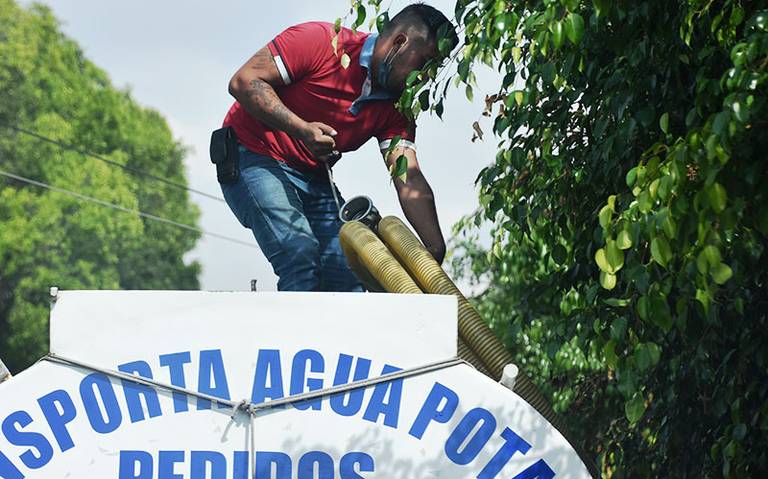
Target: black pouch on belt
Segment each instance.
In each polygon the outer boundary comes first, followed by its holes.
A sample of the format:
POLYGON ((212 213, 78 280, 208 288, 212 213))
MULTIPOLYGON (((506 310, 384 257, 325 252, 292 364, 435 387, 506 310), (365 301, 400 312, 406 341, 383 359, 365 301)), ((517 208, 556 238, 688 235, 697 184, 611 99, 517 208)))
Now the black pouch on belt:
POLYGON ((233 128, 229 126, 213 131, 211 136, 210 149, 210 154, 211 160, 216 166, 218 183, 222 184, 228 184, 236 182, 239 178, 239 146, 237 137, 233 128))

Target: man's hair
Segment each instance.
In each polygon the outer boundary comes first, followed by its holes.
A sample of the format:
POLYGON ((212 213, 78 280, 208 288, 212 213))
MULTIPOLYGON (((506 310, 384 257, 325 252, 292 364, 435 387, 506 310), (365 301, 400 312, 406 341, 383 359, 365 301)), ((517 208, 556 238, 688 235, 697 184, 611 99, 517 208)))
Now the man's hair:
POLYGON ((446 54, 453 50, 459 41, 454 25, 448 19, 444 14, 435 8, 426 4, 418 2, 407 6, 391 19, 384 33, 386 35, 410 27, 421 27, 426 29, 426 41, 437 44, 438 40, 445 38, 449 40, 450 44, 450 48, 446 50, 446 54))

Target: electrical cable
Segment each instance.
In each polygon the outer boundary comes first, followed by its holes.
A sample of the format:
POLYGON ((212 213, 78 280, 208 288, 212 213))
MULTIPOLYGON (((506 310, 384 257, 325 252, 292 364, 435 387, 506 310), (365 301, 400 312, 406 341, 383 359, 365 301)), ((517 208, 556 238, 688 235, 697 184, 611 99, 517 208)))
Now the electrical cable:
POLYGON ((113 166, 121 168, 135 175, 146 177, 173 187, 182 190, 197 194, 220 202, 226 202, 223 198, 212 194, 183 185, 167 179, 124 164, 66 143, 61 142, 27 129, 6 123, 0 121, 0 126, 7 128, 57 146, 61 148, 81 154, 98 160, 113 166))
POLYGON ((205 230, 183 223, 178 222, 146 212, 125 207, 69 190, 38 181, 8 172, 0 170, 0 175, 26 183, 53 191, 71 196, 81 200, 91 202, 99 205, 135 215, 151 220, 160 222, 190 231, 246 246, 258 249, 256 245, 227 236, 205 230))

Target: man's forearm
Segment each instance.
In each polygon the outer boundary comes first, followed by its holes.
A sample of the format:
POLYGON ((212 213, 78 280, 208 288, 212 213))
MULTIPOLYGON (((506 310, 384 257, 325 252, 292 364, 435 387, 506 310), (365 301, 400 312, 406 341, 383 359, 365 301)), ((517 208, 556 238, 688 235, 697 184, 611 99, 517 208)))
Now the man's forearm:
POLYGON ((436 260, 441 263, 445 255, 445 243, 440 228, 432 190, 422 174, 418 173, 409 173, 407 183, 399 185, 397 189, 401 207, 405 216, 429 251, 435 256, 436 260))
POLYGON ((294 137, 299 137, 299 132, 305 122, 288 108, 283 103, 272 86, 264 80, 258 79, 251 79, 247 85, 241 85, 230 89, 231 93, 246 110, 250 114, 272 128, 283 131, 294 137))

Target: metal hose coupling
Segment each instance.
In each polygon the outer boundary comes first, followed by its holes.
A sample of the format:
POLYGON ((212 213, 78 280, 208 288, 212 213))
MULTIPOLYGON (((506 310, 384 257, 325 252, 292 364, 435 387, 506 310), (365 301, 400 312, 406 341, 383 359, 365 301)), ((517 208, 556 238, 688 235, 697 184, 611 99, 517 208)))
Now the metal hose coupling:
POLYGON ((378 211, 369 197, 361 195, 351 198, 342 205, 339 211, 339 218, 344 224, 352 221, 359 221, 372 230, 376 231, 381 217, 378 211))

